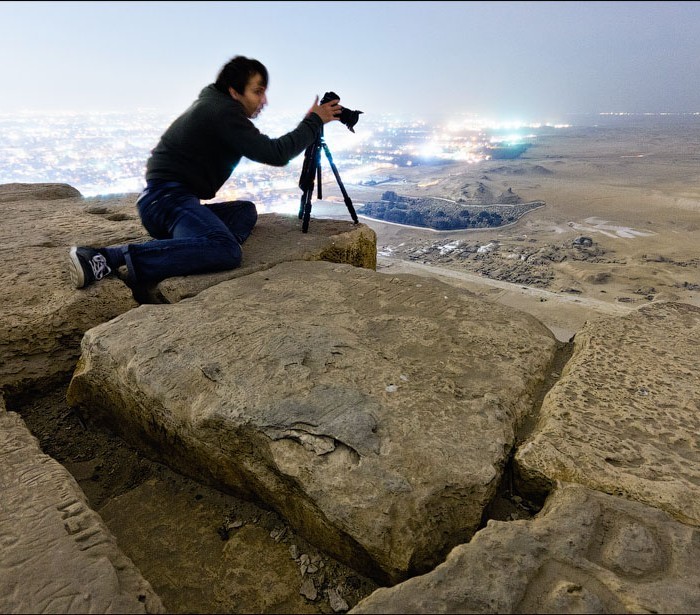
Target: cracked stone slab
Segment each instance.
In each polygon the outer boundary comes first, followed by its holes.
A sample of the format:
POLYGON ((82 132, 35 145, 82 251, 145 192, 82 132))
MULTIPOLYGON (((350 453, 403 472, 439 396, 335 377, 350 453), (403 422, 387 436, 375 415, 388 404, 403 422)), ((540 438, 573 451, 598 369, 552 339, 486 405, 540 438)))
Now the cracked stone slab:
POLYGON ((487 527, 476 534, 470 543, 456 547, 434 571, 392 587, 379 589, 355 606, 350 613, 616 613, 695 612, 700 602, 700 572, 696 564, 700 555, 700 529, 677 522, 665 513, 640 503, 590 490, 580 485, 561 483, 535 519, 509 522, 489 521, 487 527))
POLYGON ((545 397, 538 428, 515 455, 516 468, 525 484, 546 486, 558 480, 580 483, 597 490, 634 499, 664 510, 682 522, 700 525, 700 379, 698 373, 698 349, 700 345, 700 308, 683 303, 655 303, 623 317, 607 319, 586 326, 575 338, 574 352, 559 381, 545 397))
POLYGON ((31 434, 18 414, 5 411, 4 402, 0 403, 0 613, 164 613, 162 602, 131 561, 119 549, 114 538, 98 515, 88 507, 85 497, 72 476, 57 462, 41 452, 37 440, 31 434))
POLYGON ((86 333, 83 354, 68 391, 69 404, 80 407, 85 420, 101 420, 146 453, 197 479, 224 486, 273 507, 316 546, 379 579, 397 580, 432 567, 454 546, 471 537, 496 490, 518 426, 528 414, 559 343, 535 318, 510 308, 490 304, 440 282, 408 275, 392 277, 349 265, 296 261, 224 282, 176 305, 142 306, 86 333))

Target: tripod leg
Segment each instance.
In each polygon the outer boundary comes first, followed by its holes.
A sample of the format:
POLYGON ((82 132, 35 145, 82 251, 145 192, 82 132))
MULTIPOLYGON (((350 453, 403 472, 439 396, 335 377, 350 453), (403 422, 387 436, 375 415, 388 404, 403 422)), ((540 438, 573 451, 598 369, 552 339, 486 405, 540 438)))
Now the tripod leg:
POLYGON ((357 224, 359 221, 351 200, 344 186, 329 149, 325 142, 321 142, 329 163, 333 172, 342 194, 347 208, 354 223, 357 224))
POLYGON ((300 200, 300 205, 298 213, 298 219, 302 219, 304 213, 305 205, 305 197, 306 197, 305 193, 303 193, 300 200))
POLYGON ((302 218, 302 232, 307 234, 308 230, 311 211, 311 205, 313 189, 313 185, 310 189, 305 192, 302 198, 302 211, 300 211, 300 218, 302 218))
POLYGON ((314 187, 314 179, 318 174, 319 184, 319 195, 321 190, 320 183, 320 144, 321 136, 311 145, 306 150, 299 186, 302 190, 302 194, 298 218, 303 220, 302 231, 307 233, 311 211, 311 204, 314 187))
POLYGON ((300 206, 298 214, 298 218, 301 220, 305 215, 309 217, 311 209, 311 204, 314 186, 312 185, 304 190, 301 197, 300 202, 300 206))

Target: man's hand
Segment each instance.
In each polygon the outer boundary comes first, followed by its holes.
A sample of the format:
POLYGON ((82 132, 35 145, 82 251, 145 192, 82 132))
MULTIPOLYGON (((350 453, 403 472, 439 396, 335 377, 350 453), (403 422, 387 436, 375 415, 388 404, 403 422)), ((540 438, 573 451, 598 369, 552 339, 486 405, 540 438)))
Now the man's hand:
POLYGON ((338 120, 338 116, 341 114, 342 108, 339 103, 339 99, 332 100, 322 105, 318 105, 319 99, 318 94, 315 99, 314 103, 307 114, 314 113, 318 115, 324 124, 328 123, 335 120, 338 120))

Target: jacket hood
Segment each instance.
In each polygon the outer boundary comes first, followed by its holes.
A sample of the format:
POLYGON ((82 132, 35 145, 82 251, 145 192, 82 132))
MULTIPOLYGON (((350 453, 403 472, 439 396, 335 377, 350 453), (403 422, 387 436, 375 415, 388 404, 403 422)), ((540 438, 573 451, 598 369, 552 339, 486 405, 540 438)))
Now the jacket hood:
POLYGON ((199 99, 214 100, 218 101, 220 103, 229 103, 242 109, 242 104, 238 101, 232 98, 228 93, 224 93, 217 89, 216 85, 212 83, 201 90, 199 95, 199 99))

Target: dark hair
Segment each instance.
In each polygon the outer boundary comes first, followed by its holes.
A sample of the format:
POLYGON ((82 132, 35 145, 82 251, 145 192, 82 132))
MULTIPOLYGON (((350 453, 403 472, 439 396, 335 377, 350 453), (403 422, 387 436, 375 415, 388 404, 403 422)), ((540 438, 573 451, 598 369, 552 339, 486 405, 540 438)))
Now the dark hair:
POLYGON ((216 88, 222 92, 227 93, 230 86, 237 92, 242 95, 248 82, 255 74, 259 74, 262 78, 263 86, 267 88, 268 80, 268 72, 265 66, 259 61, 242 56, 236 56, 222 67, 218 75, 215 84, 216 88))

